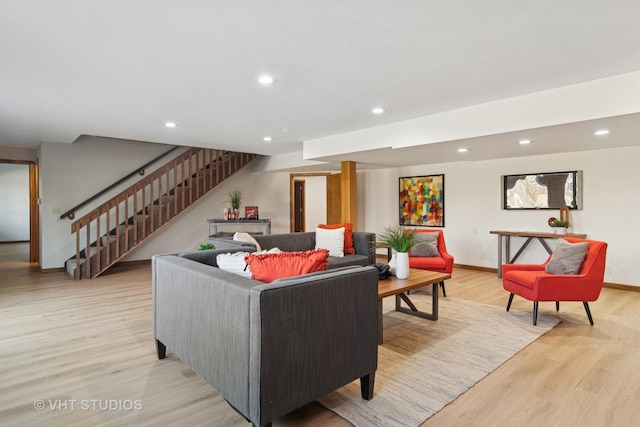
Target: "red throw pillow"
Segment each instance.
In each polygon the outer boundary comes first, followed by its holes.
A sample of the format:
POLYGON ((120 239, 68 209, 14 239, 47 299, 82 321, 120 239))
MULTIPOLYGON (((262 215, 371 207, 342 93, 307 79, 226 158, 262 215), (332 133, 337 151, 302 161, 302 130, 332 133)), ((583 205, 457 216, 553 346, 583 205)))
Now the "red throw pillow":
POLYGON ((319 249, 300 252, 283 252, 275 254, 250 254, 245 257, 245 262, 248 264, 253 275, 253 279, 268 283, 278 278, 291 277, 313 272, 326 270, 326 266, 328 257, 328 250, 324 249, 319 249))
POLYGON ((344 254, 355 254, 355 250, 353 246, 353 241, 352 230, 353 226, 352 223, 342 223, 340 224, 333 224, 329 225, 323 224, 319 224, 317 228, 331 229, 335 229, 343 227, 345 228, 344 241, 344 254))

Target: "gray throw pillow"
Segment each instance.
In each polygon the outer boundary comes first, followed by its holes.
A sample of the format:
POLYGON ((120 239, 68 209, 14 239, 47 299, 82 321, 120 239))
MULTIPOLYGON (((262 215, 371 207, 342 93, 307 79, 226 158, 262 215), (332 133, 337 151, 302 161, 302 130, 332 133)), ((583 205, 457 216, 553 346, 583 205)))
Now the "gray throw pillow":
POLYGON ((553 274, 576 274, 579 272, 586 255, 589 244, 588 242, 574 243, 567 242, 566 240, 560 240, 554 250, 550 261, 545 268, 546 272, 553 274))
POLYGON ((419 233, 420 235, 419 239, 420 243, 419 243, 410 250, 409 256, 416 257, 440 257, 440 254, 438 250, 437 245, 438 237, 439 233, 431 232, 425 233, 419 233))

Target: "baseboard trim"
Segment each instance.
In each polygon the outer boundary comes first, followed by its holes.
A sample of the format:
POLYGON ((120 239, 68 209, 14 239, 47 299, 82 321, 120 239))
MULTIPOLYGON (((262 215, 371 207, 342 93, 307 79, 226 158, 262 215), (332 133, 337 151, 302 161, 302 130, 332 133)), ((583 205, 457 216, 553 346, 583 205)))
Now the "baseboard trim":
POLYGON ((640 292, 640 286, 629 285, 625 284, 621 284, 606 282, 604 282, 603 287, 614 289, 623 290, 627 291, 640 292))
POLYGON ((495 268, 476 266, 472 265, 458 264, 454 263, 454 267, 455 267, 472 270, 480 271, 497 273, 497 269, 495 268))
POLYGON ((63 268, 49 268, 45 269, 40 269, 40 272, 43 273, 54 273, 63 272, 66 270, 63 268))
MULTIPOLYGON (((603 287, 614 289, 636 292, 640 292, 640 286, 637 286, 625 284, 621 284, 608 282, 604 282, 603 287)), ((497 273, 497 268, 483 267, 470 265, 458 264, 454 264, 454 267, 465 269, 480 271, 497 273)))

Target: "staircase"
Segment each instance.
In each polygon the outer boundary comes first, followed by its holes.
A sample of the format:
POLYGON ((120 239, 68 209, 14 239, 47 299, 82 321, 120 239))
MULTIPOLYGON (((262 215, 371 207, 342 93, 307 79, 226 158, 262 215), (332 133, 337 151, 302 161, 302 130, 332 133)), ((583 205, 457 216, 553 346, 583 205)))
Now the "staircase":
POLYGON ((242 153, 208 149, 192 148, 72 223, 72 231, 76 237, 76 255, 65 262, 65 270, 77 280, 97 277, 176 217, 199 200, 203 196, 254 159, 256 154, 242 153))

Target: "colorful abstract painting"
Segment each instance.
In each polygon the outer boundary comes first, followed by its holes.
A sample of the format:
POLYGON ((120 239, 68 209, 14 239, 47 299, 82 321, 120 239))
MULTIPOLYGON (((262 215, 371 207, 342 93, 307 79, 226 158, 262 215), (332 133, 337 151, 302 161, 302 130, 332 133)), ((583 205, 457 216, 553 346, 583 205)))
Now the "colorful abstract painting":
POLYGON ((399 182, 399 224, 405 226, 425 226, 444 227, 444 174, 434 175, 412 177, 400 177, 399 182))

